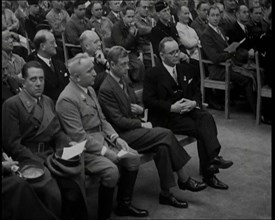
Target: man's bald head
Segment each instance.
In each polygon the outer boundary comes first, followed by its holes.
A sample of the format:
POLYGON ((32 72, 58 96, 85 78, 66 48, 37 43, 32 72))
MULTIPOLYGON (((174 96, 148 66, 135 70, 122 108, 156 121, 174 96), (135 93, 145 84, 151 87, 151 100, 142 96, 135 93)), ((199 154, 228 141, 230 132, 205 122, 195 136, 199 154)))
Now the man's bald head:
POLYGON ((94 84, 94 79, 96 75, 96 73, 94 70, 94 59, 91 57, 86 53, 80 53, 76 55, 76 56, 69 60, 68 65, 68 69, 70 73, 71 77, 76 83, 85 88, 94 84))
POLYGON ((80 44, 82 48, 82 51, 87 53, 91 56, 95 56, 95 53, 96 51, 101 49, 101 43, 100 39, 98 35, 95 31, 91 30, 87 30, 83 32, 80 37, 80 44))

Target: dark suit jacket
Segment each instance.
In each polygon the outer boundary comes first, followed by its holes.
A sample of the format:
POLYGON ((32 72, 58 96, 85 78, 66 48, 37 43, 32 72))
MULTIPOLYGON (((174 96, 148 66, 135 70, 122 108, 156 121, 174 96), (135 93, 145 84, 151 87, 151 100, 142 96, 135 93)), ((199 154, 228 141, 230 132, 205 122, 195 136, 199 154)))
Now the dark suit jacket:
POLYGON ((65 87, 69 82, 69 76, 70 78, 69 72, 63 62, 60 61, 52 58, 52 61, 55 71, 54 73, 51 68, 42 60, 38 57, 36 53, 30 55, 27 59, 27 61, 34 60, 38 61, 42 66, 44 71, 45 79, 45 81, 44 94, 48 96, 55 102, 57 101, 58 97, 65 87))
POLYGON ((162 64, 161 64, 146 72, 143 87, 143 101, 146 108, 148 108, 149 115, 148 116, 153 125, 156 126, 166 127, 166 124, 169 119, 169 117, 173 117, 173 113, 170 112, 171 105, 182 98, 186 98, 191 100, 195 100, 200 108, 202 103, 201 94, 199 83, 200 83, 198 76, 192 67, 191 69, 190 66, 185 64, 178 64, 176 68, 177 68, 177 73, 179 85, 177 85, 172 77, 166 69, 162 64))
MULTIPOLYGON (((228 46, 228 42, 225 40, 223 40, 221 36, 208 25, 205 29, 201 37, 201 43, 203 51, 206 56, 206 58, 210 60, 215 63, 225 62, 228 59, 232 57, 233 56, 229 53, 224 51, 224 49, 228 46)), ((208 67, 209 73, 209 77, 212 79, 223 80, 224 78, 224 67, 217 65, 209 65, 208 67)), ((224 37, 225 35, 221 29, 224 37)))
POLYGON ((54 109, 53 101, 48 97, 43 95, 41 98, 44 112, 41 124, 38 120, 37 110, 35 112, 35 107, 36 103, 31 99, 29 97, 23 89, 19 94, 10 98, 3 104, 2 115, 2 133, 4 148, 7 153, 15 160, 22 161, 29 158, 40 160, 37 156, 34 155, 28 147, 28 143, 33 143, 45 142, 50 144, 54 148, 62 148, 68 145, 69 139, 62 130, 54 109))
POLYGON ((253 46, 253 37, 249 30, 249 28, 247 28, 247 32, 246 34, 237 22, 235 22, 231 28, 230 30, 229 28, 227 35, 229 38, 228 43, 231 44, 233 42, 239 42, 245 38, 247 39, 238 47, 240 47, 248 50, 251 49, 253 46))
POLYGON ((129 50, 133 53, 137 53, 137 49, 139 36, 138 32, 135 37, 133 35, 129 33, 129 28, 125 26, 124 22, 121 20, 117 22, 116 22, 113 27, 111 33, 111 37, 114 45, 119 45, 123 47, 127 50, 129 50))
POLYGON ((207 26, 207 23, 202 20, 198 15, 196 18, 196 19, 193 20, 190 26, 195 30, 199 37, 200 39, 203 32, 207 26))
POLYGON ((110 74, 105 79, 100 88, 98 96, 99 101, 102 107, 103 111, 107 118, 113 126, 115 130, 119 133, 137 128, 141 128, 141 120, 135 115, 131 111, 131 103, 137 103, 137 101, 133 88, 132 89, 128 83, 127 86, 127 91, 129 96, 128 99, 124 92, 120 86, 110 74))
POLYGON ((107 17, 108 18, 110 19, 113 24, 114 24, 118 21, 121 19, 119 19, 114 15, 112 11, 110 11, 107 17))
POLYGON ((181 51, 186 53, 186 48, 185 50, 184 46, 180 45, 181 44, 179 40, 179 35, 177 31, 176 26, 172 23, 171 22, 169 26, 165 26, 159 19, 155 27, 152 28, 150 36, 150 40, 152 44, 153 50, 155 55, 159 56, 159 44, 162 39, 166 37, 172 37, 175 41, 179 43, 181 51))

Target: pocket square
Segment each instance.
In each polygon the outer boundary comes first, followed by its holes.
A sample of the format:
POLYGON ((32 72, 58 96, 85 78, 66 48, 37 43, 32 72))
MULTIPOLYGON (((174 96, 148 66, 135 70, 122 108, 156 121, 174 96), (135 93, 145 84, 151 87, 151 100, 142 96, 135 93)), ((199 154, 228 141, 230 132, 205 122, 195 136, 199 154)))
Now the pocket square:
POLYGON ((188 84, 190 84, 192 82, 193 78, 192 78, 188 80, 188 84))

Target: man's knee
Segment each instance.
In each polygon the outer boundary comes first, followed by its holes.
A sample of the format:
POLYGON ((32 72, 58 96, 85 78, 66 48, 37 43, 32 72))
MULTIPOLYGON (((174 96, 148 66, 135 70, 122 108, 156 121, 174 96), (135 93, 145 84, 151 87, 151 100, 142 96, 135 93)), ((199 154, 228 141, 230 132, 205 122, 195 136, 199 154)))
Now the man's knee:
POLYGON ((127 169, 129 171, 134 171, 139 169, 140 161, 140 157, 139 155, 129 154, 129 156, 121 160, 121 165, 127 169))
POLYGON ((101 175, 102 180, 101 180, 103 185, 109 187, 115 187, 118 181, 119 177, 119 171, 116 165, 112 166, 108 168, 106 168, 103 172, 102 177, 101 175))

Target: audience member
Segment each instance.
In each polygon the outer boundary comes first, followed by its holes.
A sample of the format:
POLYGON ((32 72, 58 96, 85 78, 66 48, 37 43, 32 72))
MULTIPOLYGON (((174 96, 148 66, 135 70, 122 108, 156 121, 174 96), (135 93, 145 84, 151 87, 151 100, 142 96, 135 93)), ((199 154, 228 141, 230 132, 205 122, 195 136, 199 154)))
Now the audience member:
POLYGON ((101 39, 108 38, 112 37, 111 36, 111 32, 113 25, 113 24, 110 20, 110 19, 104 16, 103 15, 103 11, 102 4, 99 2, 92 2, 91 5, 91 12, 92 16, 90 19, 91 24, 94 29, 95 27, 95 31, 97 32, 101 39))
POLYGON ((2 1, 2 31, 5 30, 14 31, 12 32, 17 32, 19 28, 19 21, 13 12, 13 11, 7 8, 6 7, 6 1, 2 1))
POLYGON ((110 65, 110 73, 106 78, 100 88, 98 98, 107 119, 112 125, 121 137, 128 143, 130 147, 136 150, 140 153, 144 153, 153 152, 157 154, 154 159, 159 175, 161 192, 159 196, 159 200, 160 204, 165 204, 181 208, 187 208, 188 204, 187 202, 176 199, 170 189, 176 185, 173 174, 173 172, 177 172, 178 176, 178 182, 179 188, 183 190, 187 189, 191 191, 200 191, 206 188, 206 184, 197 181, 188 176, 185 169, 183 168, 190 158, 187 153, 177 141, 173 133, 167 129, 157 127, 153 128, 151 122, 144 122, 139 118, 144 112, 144 108, 137 104, 137 100, 133 89, 127 82, 127 78, 125 79, 128 69, 127 67, 129 62, 128 53, 123 47, 115 46, 109 51, 108 58, 110 65))
POLYGON ((17 79, 9 75, 8 63, 4 57, 3 56, 3 52, 2 55, 2 92, 2 105, 3 103, 3 102, 12 96, 13 96, 20 92, 20 88, 19 85, 20 85, 17 79))
POLYGON ((228 31, 236 21, 236 16, 235 12, 236 10, 237 4, 235 0, 224 0, 223 2, 224 6, 224 10, 222 16, 220 20, 219 26, 224 30, 224 31, 226 35, 228 31))
POLYGON ((22 73, 24 79, 23 86, 23 90, 17 95, 10 98, 4 102, 2 109, 2 128, 3 146, 6 153, 20 163, 26 162, 29 160, 34 160, 41 164, 44 168, 45 173, 42 178, 31 184, 33 186, 39 197, 50 211, 54 213, 57 217, 61 217, 61 196, 59 188, 56 182, 52 177, 48 169, 43 165, 46 160, 46 157, 51 154, 57 149, 67 146, 70 140, 61 129, 59 122, 55 114, 53 101, 49 97, 42 95, 44 86, 44 73, 40 64, 34 60, 24 65, 22 73))
MULTIPOLYGON (((164 1, 158 1, 155 5, 155 9, 159 19, 156 24, 156 26, 152 28, 150 38, 152 45, 154 53, 159 57, 159 53, 158 49, 160 41, 165 37, 169 37, 170 36, 178 42, 179 42, 179 36, 175 26, 172 22, 170 22, 171 17, 169 5, 164 1)), ((186 52, 185 48, 183 46, 182 51, 186 52)), ((186 55, 185 59, 188 59, 188 56, 186 55)))
POLYGON ((134 8, 133 8, 129 6, 124 7, 121 12, 122 18, 122 19, 114 24, 111 35, 114 45, 118 45, 122 46, 127 50, 129 50, 130 67, 128 75, 132 82, 135 83, 143 81, 143 77, 145 69, 144 65, 138 57, 138 45, 139 33, 134 21, 134 16, 135 12, 134 8))
POLYGON ((234 162, 224 160, 219 154, 221 147, 217 137, 217 128, 213 116, 205 110, 202 110, 202 102, 200 86, 200 81, 194 70, 187 65, 179 64, 179 46, 173 38, 169 37, 163 39, 160 43, 159 49, 162 62, 146 73, 143 86, 143 98, 144 104, 149 113, 148 118, 154 126, 159 126, 171 129, 173 133, 194 136, 197 140, 197 145, 200 164, 200 169, 203 177, 203 181, 213 188, 228 190, 228 186, 219 180, 215 175, 221 169, 225 169, 231 167, 234 162))
POLYGON ((95 93, 91 86, 93 85, 96 74, 94 70, 93 59, 86 54, 78 54, 73 58, 69 64, 69 70, 71 74, 71 80, 60 95, 56 105, 56 109, 61 123, 66 132, 73 141, 79 142, 87 140, 85 147, 86 149, 84 153, 86 174, 91 175, 99 175, 101 179, 101 183, 99 188, 98 203, 98 219, 109 219, 112 210, 113 194, 120 174, 120 179, 118 185, 116 214, 120 216, 128 216, 143 217, 148 216, 148 211, 139 209, 135 207, 131 204, 132 196, 140 162, 139 156, 135 150, 131 149, 125 141, 121 139, 113 128, 105 118, 102 112, 95 93), (117 154, 122 148, 128 154, 120 158, 117 154), (120 167, 120 172, 118 170, 118 163, 120 167))
POLYGON ((188 25, 189 21, 189 15, 190 13, 188 7, 184 6, 181 6, 177 13, 179 20, 176 26, 179 36, 179 40, 184 47, 185 47, 188 54, 190 58, 197 60, 199 60, 199 56, 198 47, 200 47, 200 41, 198 36, 196 32, 193 28, 188 25))
POLYGON ((95 80, 93 86, 92 86, 96 93, 98 93, 99 88, 108 73, 107 73, 109 68, 109 64, 102 51, 102 43, 98 35, 95 31, 87 30, 85 31, 84 31, 80 37, 80 41, 81 47, 83 52, 88 54, 88 55, 94 59, 94 69, 97 74, 96 75, 95 80))
POLYGON ((110 19, 113 24, 114 24, 118 21, 121 20, 120 10, 121 10, 120 6, 121 2, 121 0, 113 0, 108 2, 110 11, 107 17, 110 19))
MULTIPOLYGON (((39 29, 46 29, 50 30, 51 29, 50 26, 41 13, 40 14, 39 0, 28 0, 29 8, 29 14, 28 18, 26 18, 25 22, 25 26, 28 37, 31 42, 33 42, 35 35, 39 29)), ((34 46, 32 45, 31 45, 32 47, 34 46)))
POLYGON ((6 31, 2 31, 2 62, 5 62, 7 66, 7 69, 8 75, 17 80, 20 85, 22 78, 22 74, 21 74, 24 63, 25 65, 25 60, 21 57, 13 52, 14 47, 13 44, 14 39, 13 38, 14 33, 7 30, 6 31))
POLYGON ((146 69, 152 66, 152 63, 150 49, 150 34, 155 22, 154 18, 150 17, 149 12, 150 3, 146 0, 138 0, 137 3, 136 14, 134 20, 135 23, 138 30, 139 35, 138 42, 138 49, 142 51, 143 55, 143 61, 145 68, 146 69))
POLYGON ((19 21, 19 25, 18 34, 19 34, 26 37, 26 33, 25 22, 26 18, 29 16, 29 12, 27 0, 18 0, 18 6, 14 14, 16 14, 15 15, 19 21))
MULTIPOLYGON (((209 22, 208 26, 205 30, 201 38, 201 42, 203 50, 207 58, 215 63, 212 65, 208 65, 209 75, 210 79, 225 81, 225 67, 216 64, 223 62, 230 59, 235 55, 235 51, 229 52, 223 50, 228 47, 228 43, 225 35, 219 27, 220 18, 220 14, 219 9, 215 6, 210 6, 208 14, 208 18, 209 22)), ((253 80, 249 77, 240 74, 231 70, 230 71, 230 80, 235 89, 239 89, 245 92, 245 95, 248 102, 253 113, 255 114, 256 110, 256 99, 255 95, 253 91, 253 80)))
POLYGON ((263 21, 263 17, 262 8, 259 6, 257 6, 255 7, 250 8, 250 19, 247 25, 247 26, 251 33, 253 37, 255 45, 253 46, 257 49, 258 49, 260 41, 261 36, 266 33, 270 25, 263 21))
POLYGON ((65 9, 64 11, 64 2, 60 0, 53 0, 52 3, 52 9, 47 13, 46 18, 46 19, 49 23, 53 31, 53 33, 56 39, 62 39, 62 34, 65 30, 66 24, 69 20, 70 18, 68 13, 65 9))
POLYGON ((28 57, 28 61, 35 60, 39 62, 44 72, 45 83, 44 94, 48 96, 55 102, 62 91, 69 82, 69 73, 63 62, 55 58, 56 52, 56 47, 57 47, 54 35, 50 31, 46 30, 39 30, 35 36, 34 40, 34 44, 36 48, 36 51, 28 57))
MULTIPOLYGON (((85 16, 85 1, 83 0, 76 0, 73 4, 74 12, 71 16, 70 20, 66 23, 65 32, 65 37, 67 42, 73 44, 78 45, 80 44, 79 39, 80 35, 86 30, 90 30, 92 27, 91 23, 89 21, 85 16)), ((74 54, 76 53, 75 51, 74 54)))
POLYGON ((204 30, 207 26, 208 21, 207 18, 207 13, 209 9, 209 3, 205 1, 200 1, 197 6, 197 10, 198 16, 192 21, 191 26, 196 32, 199 37, 200 38, 204 30))

